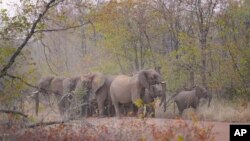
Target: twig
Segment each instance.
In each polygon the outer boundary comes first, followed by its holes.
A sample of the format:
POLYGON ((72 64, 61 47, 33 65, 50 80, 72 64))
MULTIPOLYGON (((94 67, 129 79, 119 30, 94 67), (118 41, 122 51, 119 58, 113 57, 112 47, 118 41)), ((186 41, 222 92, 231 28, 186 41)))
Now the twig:
POLYGON ((29 116, 19 111, 10 110, 6 110, 0 109, 0 113, 4 113, 8 114, 8 113, 21 115, 22 116, 26 118, 29 116))
POLYGON ((55 72, 53 70, 49 63, 47 53, 46 55, 45 47, 47 47, 45 43, 41 40, 40 39, 40 43, 41 43, 43 47, 43 51, 45 56, 45 60, 51 72, 57 76, 59 75, 55 72))
POLYGON ((36 30, 35 33, 48 32, 64 31, 66 30, 73 29, 84 26, 85 25, 91 23, 89 20, 88 22, 78 25, 69 27, 54 29, 50 29, 40 30, 36 30))
POLYGON ((57 124, 62 124, 67 122, 70 120, 66 120, 62 121, 57 121, 45 122, 41 122, 33 124, 27 126, 27 128, 34 128, 40 126, 45 126, 57 124))
POLYGON ((8 73, 6 73, 6 77, 7 76, 13 79, 17 79, 24 83, 26 85, 33 88, 38 89, 40 89, 38 87, 27 82, 20 77, 12 75, 8 73))

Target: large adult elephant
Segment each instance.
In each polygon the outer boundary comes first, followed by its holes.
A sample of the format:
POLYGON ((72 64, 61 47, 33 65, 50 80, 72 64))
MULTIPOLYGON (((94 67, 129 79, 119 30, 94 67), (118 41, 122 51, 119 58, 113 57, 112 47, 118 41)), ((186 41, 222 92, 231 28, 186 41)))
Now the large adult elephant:
POLYGON ((99 113, 99 116, 103 117, 105 114, 105 109, 107 110, 106 114, 111 115, 112 115, 112 104, 110 94, 110 86, 112 82, 116 76, 111 76, 105 75, 101 73, 93 73, 85 76, 91 84, 91 94, 94 94, 96 99, 99 113))
POLYGON ((151 92, 147 89, 146 88, 145 93, 142 97, 142 99, 146 105, 146 116, 154 117, 155 115, 155 100, 156 98, 160 98, 161 99, 160 106, 163 104, 164 104, 164 112, 166 109, 166 84, 167 83, 163 82, 160 84, 156 84, 151 86, 152 88, 152 92, 151 92))
POLYGON ((73 91, 78 87, 79 92, 81 87, 81 90, 85 89, 83 88, 89 89, 87 82, 85 78, 86 77, 73 77, 69 78, 59 77, 47 76, 41 78, 38 83, 38 91, 34 92, 34 93, 36 97, 36 113, 38 113, 39 99, 39 93, 47 97, 49 97, 53 94, 54 94, 57 100, 57 103, 60 115, 63 116, 64 116, 65 112, 70 108, 72 96, 73 96, 73 91))
MULTIPOLYGON (((90 95, 91 84, 88 81, 85 76, 75 76, 77 77, 72 77, 64 79, 63 84, 63 97, 64 95, 62 106, 72 111, 76 111, 80 112, 78 114, 82 116, 87 116, 91 115, 90 106, 91 108, 91 99, 89 99, 93 97, 89 97, 90 95)), ((74 115, 78 113, 73 113, 74 115)))
MULTIPOLYGON (((151 86, 152 88, 152 92, 151 92, 147 89, 145 89, 145 92, 141 94, 141 98, 143 101, 146 107, 145 116, 150 117, 154 117, 155 115, 155 100, 156 98, 160 98, 161 99, 160 106, 163 104, 164 104, 164 111, 166 108, 166 83, 162 82, 161 84, 156 84, 151 86)), ((125 114, 125 115, 128 113, 132 114, 130 113, 132 112, 134 116, 134 112, 138 110, 134 105, 132 102, 125 105, 126 106, 123 110, 125 114)), ((120 106, 124 106, 123 104, 120 106)))
POLYGON ((110 90, 112 102, 115 108, 116 116, 120 117, 120 113, 119 104, 122 103, 126 103, 133 102, 137 107, 141 109, 143 104, 143 100, 141 98, 141 94, 145 92, 145 88, 151 91, 151 85, 158 84, 162 82, 162 78, 160 74, 154 70, 152 69, 148 69, 150 70, 142 70, 132 76, 120 75, 115 78, 112 83, 110 87, 110 90))
POLYGON ((33 93, 35 97, 35 101, 36 105, 35 108, 36 106, 35 111, 36 115, 38 115, 39 99, 39 93, 40 93, 47 98, 48 98, 48 97, 52 92, 50 88, 51 81, 56 77, 52 76, 43 76, 38 82, 38 90, 34 92, 33 93))
POLYGON ((63 116, 66 111, 69 104, 70 104, 68 100, 68 96, 67 98, 68 95, 63 95, 63 81, 67 78, 63 77, 54 77, 56 78, 52 79, 50 86, 50 88, 52 92, 55 96, 57 100, 57 103, 60 115, 63 116))

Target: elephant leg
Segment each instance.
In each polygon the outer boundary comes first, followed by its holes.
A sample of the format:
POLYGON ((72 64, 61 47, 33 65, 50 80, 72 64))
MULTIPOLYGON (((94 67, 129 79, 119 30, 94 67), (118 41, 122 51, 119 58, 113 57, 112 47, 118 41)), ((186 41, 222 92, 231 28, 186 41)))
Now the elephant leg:
POLYGON ((64 107, 65 107, 64 103, 64 99, 60 99, 62 98, 59 96, 56 98, 58 99, 58 103, 57 103, 60 115, 62 116, 64 113, 65 112, 64 107))
POLYGON ((112 117, 114 114, 114 109, 111 102, 109 102, 107 108, 108 116, 112 117))
POLYGON ((176 102, 179 112, 179 114, 181 117, 184 110, 184 108, 181 104, 181 102, 180 104, 177 100, 176 102))
POLYGON ((182 116, 184 109, 185 108, 180 108, 178 107, 180 117, 181 116, 182 116))
POLYGON ((148 108, 147 111, 147 116, 150 117, 155 117, 155 110, 153 106, 150 105, 146 108, 148 108))
POLYGON ((98 97, 97 99, 98 109, 100 118, 101 117, 105 116, 104 115, 104 112, 105 108, 104 110, 105 106, 104 108, 105 99, 104 99, 100 97, 98 97))
POLYGON ((67 119, 67 117, 66 113, 64 100, 61 100, 58 104, 59 111, 60 115, 61 116, 63 120, 67 119))
POLYGON ((132 90, 132 100, 133 104, 135 104, 138 109, 137 115, 142 116, 143 112, 143 108, 144 102, 141 98, 140 95, 142 90, 140 90, 135 88, 133 89, 132 90))
POLYGON ((120 116, 119 103, 117 102, 113 102, 114 108, 115 108, 115 112, 117 117, 121 117, 120 116))
POLYGON ((85 105, 83 106, 82 107, 81 112, 81 116, 87 117, 89 113, 88 109, 89 107, 89 105, 85 105))

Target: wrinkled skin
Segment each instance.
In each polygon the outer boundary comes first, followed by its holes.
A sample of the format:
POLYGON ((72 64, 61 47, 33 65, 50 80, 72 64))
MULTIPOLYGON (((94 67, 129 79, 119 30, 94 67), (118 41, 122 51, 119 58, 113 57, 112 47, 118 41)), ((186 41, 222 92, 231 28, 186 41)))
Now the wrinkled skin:
POLYGON ((147 89, 146 88, 145 93, 142 97, 143 102, 144 101, 147 106, 146 113, 147 116, 154 117, 155 115, 155 109, 154 104, 151 104, 154 102, 155 98, 160 98, 163 104, 164 103, 165 105, 166 99, 166 94, 165 83, 159 83, 161 84, 156 84, 151 86, 152 88, 152 93, 147 89))
POLYGON ((63 81, 66 79, 63 77, 56 77, 51 81, 50 88, 54 94, 57 100, 57 103, 59 110, 60 115, 63 116, 66 111, 69 104, 69 102, 66 96, 64 98, 63 95, 63 81))
POLYGON ((61 116, 64 116, 69 108, 70 108, 71 101, 74 93, 73 92, 77 89, 82 89, 85 87, 87 87, 87 89, 91 89, 88 86, 87 82, 85 81, 84 77, 73 77, 69 78, 59 77, 54 77, 49 76, 45 77, 42 77, 39 81, 38 86, 39 90, 33 93, 36 94, 36 110, 38 113, 39 99, 39 93, 47 97, 51 96, 53 93, 57 99, 59 112, 61 116))
POLYGON ((38 91, 32 93, 36 94, 35 95, 36 107, 35 105, 36 109, 35 108, 36 115, 38 115, 39 99, 39 93, 40 93, 46 97, 48 97, 49 96, 51 92, 50 87, 51 81, 56 77, 52 76, 45 76, 41 78, 38 83, 38 91))
POLYGON ((67 104, 68 104, 67 100, 63 97, 63 82, 65 78, 61 77, 52 77, 48 76, 50 77, 45 77, 41 78, 38 84, 38 86, 39 90, 36 92, 34 92, 38 98, 36 98, 36 110, 38 110, 39 100, 38 93, 44 94, 47 98, 48 97, 52 94, 54 94, 56 98, 58 103, 58 107, 59 109, 60 115, 63 115, 66 110, 67 104))
MULTIPOLYGON (((141 94, 147 89, 151 90, 150 86, 161 82, 161 77, 159 73, 152 69, 148 70, 142 70, 140 71, 136 74, 132 76, 120 75, 115 78, 112 83, 110 87, 110 91, 112 102, 115 108, 116 116, 120 117, 120 113, 119 104, 127 103, 132 102, 135 104, 137 104, 139 100, 142 100, 141 94)), ((139 106, 139 108, 143 108, 141 107, 139 106)))
MULTIPOLYGON (((63 82, 63 95, 65 96, 64 105, 66 109, 70 107, 72 102, 72 98, 76 97, 75 98, 74 100, 78 100, 73 102, 76 102, 79 104, 82 104, 82 106, 78 105, 75 105, 81 107, 80 115, 83 116, 89 116, 91 111, 90 110, 90 101, 89 97, 90 93, 91 85, 87 82, 85 77, 78 76, 76 77, 66 78, 63 82), (86 102, 86 106, 85 104, 86 102)), ((73 103, 75 104, 77 103, 73 103)))
POLYGON ((206 98, 208 97, 207 90, 199 86, 196 86, 193 90, 187 91, 182 91, 180 92, 174 97, 174 101, 177 105, 179 111, 179 115, 183 115, 182 114, 184 110, 191 107, 195 109, 198 107, 200 99, 202 98, 206 98))
POLYGON ((112 82, 116 76, 107 76, 101 73, 95 73, 84 76, 88 79, 87 80, 91 85, 91 94, 92 94, 96 95, 93 97, 95 97, 98 108, 98 112, 100 117, 102 117, 106 115, 111 116, 112 116, 114 112, 112 112, 112 105, 110 95, 110 86, 112 82))

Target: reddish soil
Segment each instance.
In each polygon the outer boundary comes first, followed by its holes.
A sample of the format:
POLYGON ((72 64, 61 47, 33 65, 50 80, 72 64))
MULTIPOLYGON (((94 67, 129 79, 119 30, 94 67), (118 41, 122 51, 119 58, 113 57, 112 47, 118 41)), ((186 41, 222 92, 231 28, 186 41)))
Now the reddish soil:
MULTIPOLYGON (((193 124, 195 123, 189 120, 182 120, 166 119, 152 118, 144 119, 144 120, 136 118, 129 117, 125 117, 119 118, 113 117, 115 118, 88 118, 85 120, 83 120, 96 126, 100 126, 104 125, 108 127, 118 129, 118 130, 124 127, 124 122, 126 126, 130 126, 130 124, 131 122, 133 127, 135 125, 133 124, 141 123, 143 123, 138 125, 142 125, 144 126, 135 127, 139 130, 143 131, 147 125, 153 125, 158 129, 162 129, 162 130, 168 127, 172 127, 169 125, 175 125, 175 123, 184 122, 189 124, 193 124)), ((205 128, 209 126, 212 126, 212 131, 211 131, 215 140, 218 141, 229 141, 229 127, 230 123, 222 122, 216 122, 200 121, 199 124, 200 125, 205 128)), ((75 121, 78 122, 80 121, 75 121)))

